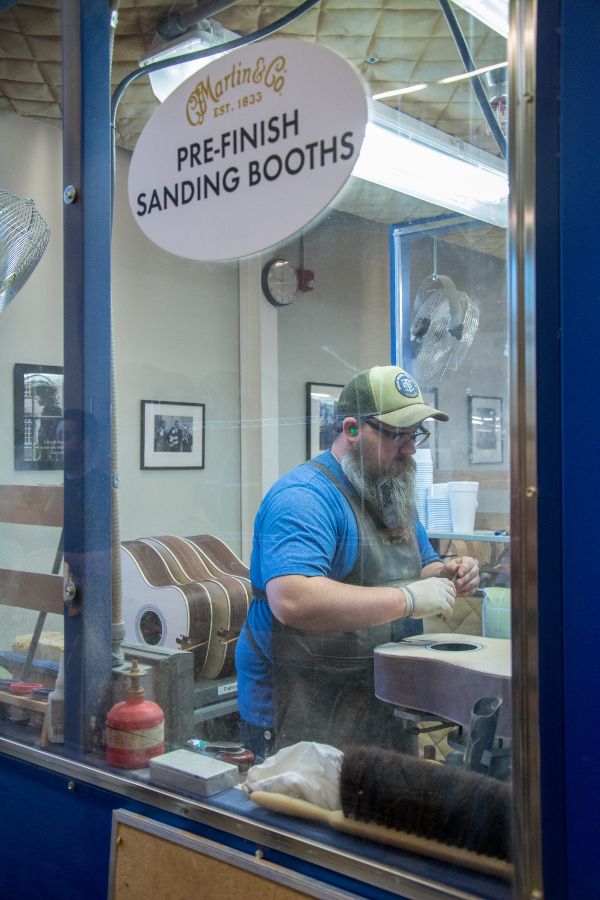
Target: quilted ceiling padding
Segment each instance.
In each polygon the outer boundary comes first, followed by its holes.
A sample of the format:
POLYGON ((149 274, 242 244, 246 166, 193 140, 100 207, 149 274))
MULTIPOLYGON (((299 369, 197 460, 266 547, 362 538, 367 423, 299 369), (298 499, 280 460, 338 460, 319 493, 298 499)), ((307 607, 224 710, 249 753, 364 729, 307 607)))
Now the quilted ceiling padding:
MULTIPOLYGON (((370 95, 422 83, 430 85, 426 89, 383 101, 457 138, 497 154, 497 148, 489 133, 469 81, 446 84, 436 83, 442 78, 465 71, 437 0, 324 0, 278 33, 313 40, 335 50, 356 66, 367 83, 370 95)), ((60 0, 23 0, 0 13, 0 108, 61 127, 61 23, 60 0)), ((187 12, 197 6, 188 2, 163 3, 158 0, 122 0, 118 5, 118 22, 113 53, 112 84, 113 90, 148 52, 158 21, 171 11, 187 12)), ((398 222, 439 212, 438 208, 381 188, 356 184, 336 206, 382 223, 398 222)), ((118 145, 130 150, 157 104, 146 76, 141 78, 126 89, 118 109, 116 137, 118 145)), ((249 34, 288 13, 298 5, 295 1, 272 3, 240 0, 213 17, 225 27, 240 34, 249 34)), ((456 13, 477 67, 497 63, 506 59, 506 40, 456 7, 456 13)), ((504 254, 504 238, 499 235, 495 253, 504 254)))

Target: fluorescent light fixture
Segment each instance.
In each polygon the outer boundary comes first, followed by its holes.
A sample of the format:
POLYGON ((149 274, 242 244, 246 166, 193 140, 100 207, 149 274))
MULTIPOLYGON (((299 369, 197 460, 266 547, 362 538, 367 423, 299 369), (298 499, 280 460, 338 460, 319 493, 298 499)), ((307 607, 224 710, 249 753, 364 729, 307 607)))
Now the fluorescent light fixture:
POLYGON ((472 78, 490 71, 506 68, 508 65, 507 61, 506 61, 486 66, 456 75, 455 75, 440 79, 437 83, 442 84, 446 84, 472 78))
POLYGON ((376 94, 371 98, 377 100, 417 92, 436 84, 446 84, 467 79, 499 69, 506 68, 508 64, 505 60, 502 62, 482 67, 477 69, 440 79, 438 81, 429 83, 419 83, 409 86, 376 94))
POLYGON ((471 15, 485 24, 490 28, 505 37, 508 37, 509 12, 508 14, 508 0, 454 0, 455 3, 471 15))
POLYGON ((203 19, 190 29, 179 39, 166 42, 156 35, 147 56, 140 61, 140 65, 146 65, 215 46, 215 54, 198 60, 169 66, 150 73, 149 78, 153 92, 159 101, 163 102, 182 83, 206 65, 225 54, 218 52, 218 45, 238 38, 239 34, 222 27, 216 20, 203 19))
POLYGON ((493 155, 451 137, 428 125, 379 103, 372 103, 370 117, 360 155, 352 174, 357 177, 498 226, 507 227, 507 214, 508 182, 505 163, 493 155))
MULTIPOLYGON (((360 155, 353 172, 354 176, 505 228, 507 221, 508 179, 503 161, 381 103, 372 102, 369 121, 360 155)), ((235 39, 238 35, 209 20, 203 20, 180 39, 168 42, 155 38, 149 54, 140 64, 145 65, 215 45, 215 54, 200 60, 171 66, 149 74, 153 91, 161 102, 184 81, 211 61, 221 56, 216 45, 235 39)), ((403 91, 421 90, 428 86, 419 84, 403 91)), ((383 96, 390 96, 398 92, 386 92, 383 96)))
POLYGON ((430 86, 426 83, 418 83, 410 86, 373 95, 373 99, 376 100, 420 91, 430 86))

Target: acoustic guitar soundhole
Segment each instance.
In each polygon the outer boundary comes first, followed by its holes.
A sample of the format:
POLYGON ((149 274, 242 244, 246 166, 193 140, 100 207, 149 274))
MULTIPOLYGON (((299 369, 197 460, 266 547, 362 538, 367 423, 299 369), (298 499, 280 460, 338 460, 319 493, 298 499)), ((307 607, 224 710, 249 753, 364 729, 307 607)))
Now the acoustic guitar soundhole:
POLYGON ((430 648, 437 651, 450 651, 454 652, 465 651, 471 651, 480 649, 480 645, 474 643, 462 642, 438 642, 430 644, 430 648))
POLYGON ((142 636, 145 643, 151 645, 156 645, 160 643, 163 633, 163 626, 160 618, 154 611, 145 611, 140 619, 139 628, 142 636))

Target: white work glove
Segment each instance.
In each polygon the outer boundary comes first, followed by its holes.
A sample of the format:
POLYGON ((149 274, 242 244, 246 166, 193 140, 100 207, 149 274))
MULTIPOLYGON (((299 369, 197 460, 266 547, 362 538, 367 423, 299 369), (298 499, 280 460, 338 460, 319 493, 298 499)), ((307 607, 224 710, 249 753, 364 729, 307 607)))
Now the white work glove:
POLYGON ((405 616, 416 618, 425 618, 440 614, 444 616, 451 616, 455 603, 455 587, 449 579, 432 577, 411 583, 402 587, 407 601, 405 616))

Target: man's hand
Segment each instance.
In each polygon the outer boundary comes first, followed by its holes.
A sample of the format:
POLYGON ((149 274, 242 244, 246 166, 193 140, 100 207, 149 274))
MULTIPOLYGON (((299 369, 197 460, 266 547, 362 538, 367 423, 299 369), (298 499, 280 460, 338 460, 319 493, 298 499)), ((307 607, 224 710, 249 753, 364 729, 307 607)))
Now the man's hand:
POLYGON ((450 580, 442 578, 429 578, 408 584, 402 588, 406 597, 406 615, 415 618, 424 618, 437 615, 447 617, 451 616, 455 601, 455 590, 454 585, 450 580))
POLYGON ((479 574, 479 568, 477 560, 466 556, 449 560, 440 571, 438 577, 442 578, 446 578, 453 581, 456 591, 457 596, 465 596, 470 594, 478 587, 480 579, 479 574))

